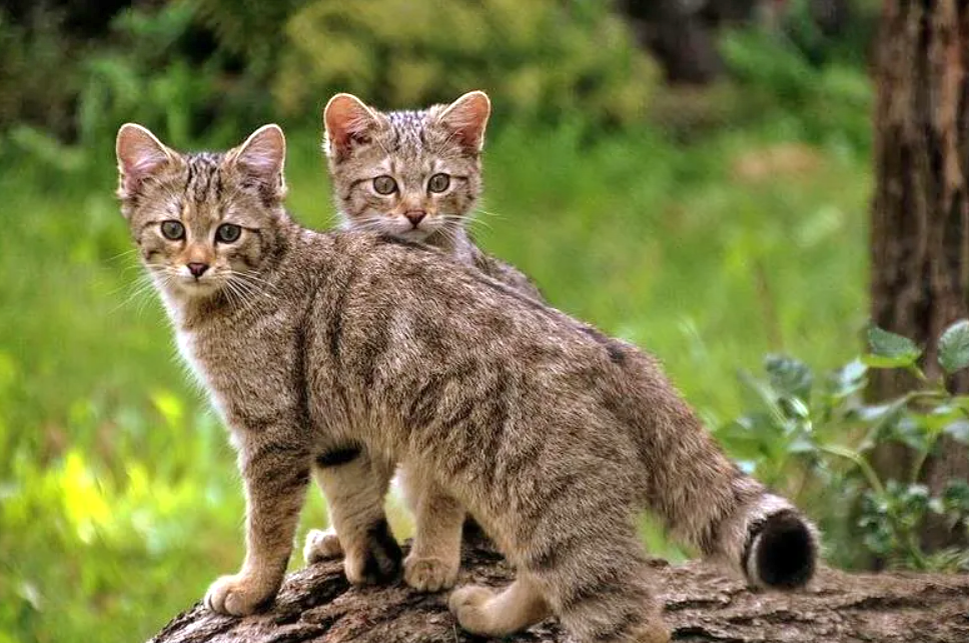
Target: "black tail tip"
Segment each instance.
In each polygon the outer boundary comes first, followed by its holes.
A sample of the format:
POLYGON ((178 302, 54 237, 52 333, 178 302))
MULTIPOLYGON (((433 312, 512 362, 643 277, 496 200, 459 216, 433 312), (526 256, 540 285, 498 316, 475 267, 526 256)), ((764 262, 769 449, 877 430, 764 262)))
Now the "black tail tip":
POLYGON ((757 580, 766 587, 789 590, 798 588, 806 584, 813 576, 815 571, 818 549, 815 533, 803 517, 795 511, 787 510, 769 515, 761 525, 760 533, 754 537, 752 552, 757 580))

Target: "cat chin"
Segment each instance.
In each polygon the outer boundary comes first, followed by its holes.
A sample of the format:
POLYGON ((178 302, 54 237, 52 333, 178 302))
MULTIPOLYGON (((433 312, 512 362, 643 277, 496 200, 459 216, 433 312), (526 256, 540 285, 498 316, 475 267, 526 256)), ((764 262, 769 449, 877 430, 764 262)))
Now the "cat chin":
POLYGON ((395 233, 395 236, 408 241, 413 241, 422 242, 429 238, 434 231, 419 229, 411 229, 401 232, 395 233))
POLYGON ((222 289, 222 282, 213 280, 198 281, 193 279, 180 279, 168 285, 168 289, 174 294, 186 298, 199 298, 212 296, 222 289))

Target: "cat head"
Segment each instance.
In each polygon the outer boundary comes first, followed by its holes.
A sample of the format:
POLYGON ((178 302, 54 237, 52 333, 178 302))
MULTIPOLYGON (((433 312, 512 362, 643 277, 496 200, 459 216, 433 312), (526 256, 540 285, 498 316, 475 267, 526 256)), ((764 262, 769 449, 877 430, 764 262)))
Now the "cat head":
POLYGON ((277 125, 264 125, 239 146, 225 153, 205 153, 181 154, 164 145, 147 128, 129 122, 120 128, 115 142, 120 179, 117 194, 141 258, 160 289, 167 295, 192 298, 207 297, 222 292, 242 298, 256 290, 261 278, 257 277, 273 259, 282 241, 281 226, 286 217, 282 204, 286 192, 283 174, 286 139, 277 125))
POLYGON ((485 129, 490 112, 490 101, 484 92, 472 91, 448 105, 436 105, 422 111, 381 112, 369 107, 351 94, 336 94, 327 104, 324 111, 324 145, 338 207, 350 227, 373 230, 412 240, 446 242, 470 215, 482 188, 480 158, 485 129))

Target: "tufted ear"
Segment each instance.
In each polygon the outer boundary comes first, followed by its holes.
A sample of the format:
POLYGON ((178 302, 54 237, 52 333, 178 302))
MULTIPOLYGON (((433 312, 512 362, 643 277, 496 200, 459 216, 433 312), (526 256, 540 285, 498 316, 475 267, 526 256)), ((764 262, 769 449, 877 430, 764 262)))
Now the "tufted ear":
POLYGON ((488 96, 483 91, 477 90, 466 93, 448 106, 438 118, 438 122, 454 132, 458 139, 468 152, 477 154, 482 149, 484 141, 484 134, 491 108, 488 96))
POLYGON ((284 176, 284 167, 286 151, 285 137, 281 128, 275 124, 269 124, 261 127, 251 134, 243 144, 227 153, 227 162, 236 171, 255 181, 263 192, 274 198, 282 199, 286 192, 284 176))
POLYGON ((136 195, 140 189, 144 180, 154 175, 180 158, 178 154, 164 145, 145 127, 131 123, 125 123, 119 130, 116 140, 116 151, 119 173, 119 186, 117 192, 120 199, 127 199, 136 195))
POLYGON ((324 109, 323 117, 325 130, 324 149, 328 157, 336 161, 341 160, 347 156, 355 145, 368 142, 370 133, 381 124, 377 115, 357 97, 346 93, 339 93, 331 98, 324 109))

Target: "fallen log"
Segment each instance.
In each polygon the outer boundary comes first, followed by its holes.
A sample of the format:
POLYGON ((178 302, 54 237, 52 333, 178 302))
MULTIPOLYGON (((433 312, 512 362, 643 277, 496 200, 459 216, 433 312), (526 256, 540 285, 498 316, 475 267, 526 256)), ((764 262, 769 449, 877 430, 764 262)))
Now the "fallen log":
MULTIPOLYGON (((905 573, 850 574, 823 567, 805 591, 789 594, 753 591, 709 564, 697 562, 673 566, 661 560, 653 560, 655 586, 665 605, 665 616, 676 641, 729 643, 768 642, 969 643, 969 574, 954 575, 905 573)), ((274 605, 262 614, 241 618, 213 614, 199 604, 172 620, 150 643, 413 643, 485 641, 461 631, 447 610, 445 593, 429 595, 412 591, 401 582, 385 587, 351 588, 342 573, 342 560, 317 564, 289 574, 274 605)), ((473 582, 500 587, 512 581, 513 571, 501 557, 485 546, 466 547, 459 584, 473 582)), ((549 620, 507 639, 506 643, 560 643, 569 640, 555 621, 549 620)))

